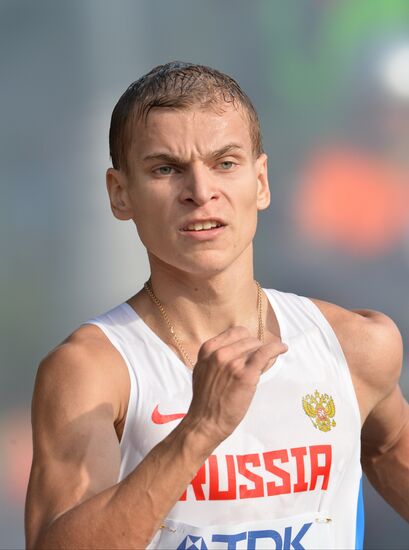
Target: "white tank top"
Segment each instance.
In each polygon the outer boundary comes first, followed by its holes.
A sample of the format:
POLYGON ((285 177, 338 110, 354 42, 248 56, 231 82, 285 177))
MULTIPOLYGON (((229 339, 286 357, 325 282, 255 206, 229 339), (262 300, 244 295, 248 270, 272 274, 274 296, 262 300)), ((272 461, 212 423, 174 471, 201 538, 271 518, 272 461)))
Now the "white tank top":
MULTIPOLYGON (((278 320, 282 339, 290 347, 261 378, 250 408, 236 430, 215 449, 169 514, 148 548, 179 549, 278 549, 282 550, 363 548, 363 516, 360 455, 360 414, 348 366, 336 335, 316 305, 308 298, 271 289, 264 289, 278 320)), ((127 303, 122 304, 87 322, 98 326, 121 354, 130 373, 130 395, 125 425, 120 446, 121 452, 120 481, 134 469, 152 448, 174 429, 188 409, 192 396, 192 373, 168 346, 159 338, 127 303)))

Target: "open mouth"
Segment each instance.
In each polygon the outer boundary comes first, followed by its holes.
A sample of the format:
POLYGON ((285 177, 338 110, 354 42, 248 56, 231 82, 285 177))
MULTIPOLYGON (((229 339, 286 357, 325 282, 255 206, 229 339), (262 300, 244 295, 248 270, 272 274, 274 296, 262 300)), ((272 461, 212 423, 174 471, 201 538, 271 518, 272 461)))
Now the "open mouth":
POLYGON ((186 227, 182 228, 182 231, 187 232, 200 232, 204 231, 209 232, 213 231, 221 227, 224 227, 224 224, 214 221, 207 221, 205 222, 199 222, 187 225, 186 227))

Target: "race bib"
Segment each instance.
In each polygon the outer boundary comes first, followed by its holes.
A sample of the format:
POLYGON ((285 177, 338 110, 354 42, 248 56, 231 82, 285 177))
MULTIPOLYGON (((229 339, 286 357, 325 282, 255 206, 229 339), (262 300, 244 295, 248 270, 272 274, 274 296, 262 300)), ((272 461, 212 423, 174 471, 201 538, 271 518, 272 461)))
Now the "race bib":
POLYGON ((166 519, 148 547, 149 549, 180 550, 257 550, 265 549, 272 550, 327 550, 334 547, 332 521, 331 517, 324 513, 310 513, 285 518, 224 525, 214 525, 202 527, 186 524, 166 519))

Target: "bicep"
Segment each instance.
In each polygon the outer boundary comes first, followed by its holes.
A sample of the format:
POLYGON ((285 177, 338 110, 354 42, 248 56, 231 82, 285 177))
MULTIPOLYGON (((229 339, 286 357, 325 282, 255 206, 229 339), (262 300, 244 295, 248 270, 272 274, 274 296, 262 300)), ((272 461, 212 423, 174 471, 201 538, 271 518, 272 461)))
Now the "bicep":
POLYGON ((107 397, 106 390, 106 383, 103 378, 95 378, 95 371, 89 363, 85 364, 83 358, 75 357, 75 353, 65 350, 41 364, 37 377, 33 399, 32 415, 33 431, 33 459, 26 504, 26 533, 28 547, 32 546, 43 528, 60 515, 92 496, 115 484, 118 478, 120 458, 119 445, 114 426, 114 407, 107 397))
POLYGON ((372 455, 383 454, 390 450, 400 438, 402 432, 409 422, 409 406, 401 392, 400 388, 397 384, 392 391, 378 403, 368 416, 362 428, 362 449, 363 455, 374 456, 372 455))

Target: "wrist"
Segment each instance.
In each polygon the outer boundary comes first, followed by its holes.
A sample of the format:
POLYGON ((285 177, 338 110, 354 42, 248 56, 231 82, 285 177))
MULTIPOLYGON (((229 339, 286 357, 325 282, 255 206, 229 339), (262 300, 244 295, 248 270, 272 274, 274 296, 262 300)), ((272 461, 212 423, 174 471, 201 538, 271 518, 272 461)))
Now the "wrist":
POLYGON ((178 444, 190 454, 192 453, 204 461, 222 441, 224 439, 203 420, 191 417, 188 413, 173 432, 179 441, 178 444))

